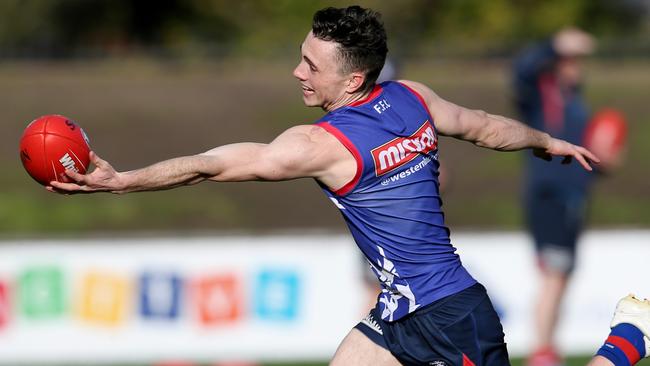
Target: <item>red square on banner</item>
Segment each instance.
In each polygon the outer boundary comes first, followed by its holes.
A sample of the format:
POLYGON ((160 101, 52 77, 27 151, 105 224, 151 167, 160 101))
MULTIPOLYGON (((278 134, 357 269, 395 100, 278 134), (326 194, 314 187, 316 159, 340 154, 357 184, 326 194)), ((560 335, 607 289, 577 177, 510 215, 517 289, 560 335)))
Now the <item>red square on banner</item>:
POLYGON ((197 280, 195 290, 195 298, 201 323, 204 325, 209 326, 235 322, 241 318, 243 306, 242 291, 242 282, 235 274, 225 274, 206 277, 201 278, 197 280))
POLYGON ((9 310, 10 306, 9 301, 8 285, 4 282, 0 282, 0 329, 5 327, 9 321, 9 310))

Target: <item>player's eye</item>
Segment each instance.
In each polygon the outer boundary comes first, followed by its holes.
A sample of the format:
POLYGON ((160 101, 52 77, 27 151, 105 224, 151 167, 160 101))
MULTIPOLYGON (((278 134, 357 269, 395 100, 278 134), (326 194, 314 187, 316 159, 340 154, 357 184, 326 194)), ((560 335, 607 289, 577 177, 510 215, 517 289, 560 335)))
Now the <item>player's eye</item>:
POLYGON ((311 72, 317 72, 318 70, 316 66, 314 64, 308 57, 304 56, 303 55, 303 60, 308 66, 311 72))

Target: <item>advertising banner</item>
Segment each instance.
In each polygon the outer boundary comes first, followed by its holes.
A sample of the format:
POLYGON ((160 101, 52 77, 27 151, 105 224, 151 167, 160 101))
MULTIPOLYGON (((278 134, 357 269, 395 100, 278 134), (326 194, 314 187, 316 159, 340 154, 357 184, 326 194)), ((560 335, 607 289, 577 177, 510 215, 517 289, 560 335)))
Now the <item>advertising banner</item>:
POLYGON ((333 354, 339 342, 364 314, 361 282, 361 259, 351 241, 341 237, 276 237, 269 238, 199 238, 99 240, 6 243, 0 246, 0 363, 37 362, 149 362, 168 359, 221 360, 327 359, 333 354))
MULTIPOLYGON (((325 360, 331 357, 342 338, 366 314, 371 295, 363 278, 368 269, 355 245, 348 235, 275 236, 262 237, 237 237, 105 239, 3 242, 0 246, 0 364, 37 363, 143 363, 174 359, 208 362, 234 360, 246 361, 325 360)), ((609 322, 617 300, 631 292, 650 297, 650 231, 590 231, 583 239, 579 248, 578 263, 563 306, 563 315, 559 322, 558 344, 569 354, 590 354, 599 347, 608 333, 609 322)), ((531 241, 524 233, 468 232, 452 234, 452 240, 469 272, 485 285, 503 323, 511 356, 525 355, 531 345, 533 328, 532 312, 538 284, 536 263, 531 241)))

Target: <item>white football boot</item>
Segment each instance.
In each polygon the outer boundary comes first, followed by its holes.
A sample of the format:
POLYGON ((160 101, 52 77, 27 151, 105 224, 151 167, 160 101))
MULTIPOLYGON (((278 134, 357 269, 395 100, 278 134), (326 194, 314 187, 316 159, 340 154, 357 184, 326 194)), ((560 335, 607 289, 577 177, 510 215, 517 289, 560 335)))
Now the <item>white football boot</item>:
POLYGON ((612 328, 621 323, 628 323, 638 328, 644 335, 645 353, 645 357, 650 357, 650 300, 647 299, 641 300, 631 294, 619 300, 610 327, 612 328))

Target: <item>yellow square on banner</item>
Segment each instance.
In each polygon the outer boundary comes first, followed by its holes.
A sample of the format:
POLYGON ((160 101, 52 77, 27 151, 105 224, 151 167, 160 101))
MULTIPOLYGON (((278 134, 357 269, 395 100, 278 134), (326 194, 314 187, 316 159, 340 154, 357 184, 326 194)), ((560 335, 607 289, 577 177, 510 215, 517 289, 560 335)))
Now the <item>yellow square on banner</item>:
POLYGON ((94 323, 110 326, 118 325, 124 321, 127 296, 127 280, 119 276, 103 273, 91 272, 84 276, 81 294, 81 305, 80 314, 82 319, 94 323))

